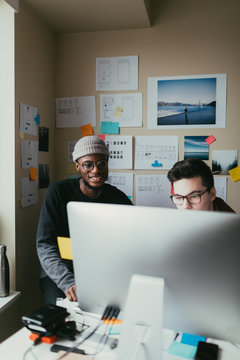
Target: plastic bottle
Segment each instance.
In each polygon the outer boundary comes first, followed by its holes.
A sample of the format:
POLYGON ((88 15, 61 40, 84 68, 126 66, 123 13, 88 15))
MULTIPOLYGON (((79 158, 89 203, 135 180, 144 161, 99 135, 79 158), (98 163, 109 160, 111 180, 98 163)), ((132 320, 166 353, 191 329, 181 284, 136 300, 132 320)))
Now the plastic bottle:
POLYGON ((0 245, 0 297, 4 297, 9 295, 9 265, 6 253, 6 246, 4 245, 0 245))

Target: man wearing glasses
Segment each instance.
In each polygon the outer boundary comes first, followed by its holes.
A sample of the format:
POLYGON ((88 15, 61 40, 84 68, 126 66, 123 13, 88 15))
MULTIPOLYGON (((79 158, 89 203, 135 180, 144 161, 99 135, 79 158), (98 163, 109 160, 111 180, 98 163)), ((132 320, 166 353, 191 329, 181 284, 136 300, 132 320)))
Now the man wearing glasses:
POLYGON ((186 159, 176 163, 168 173, 167 177, 171 183, 171 199, 178 209, 202 210, 211 211, 216 211, 235 212, 220 198, 216 197, 216 190, 214 186, 214 179, 210 167, 203 161, 199 159, 186 159))
MULTIPOLYGON (((77 301, 75 284, 72 261, 61 259, 58 248, 57 241, 58 236, 65 237, 69 237, 69 232, 66 205, 70 201, 92 202, 133 205, 132 203, 124 193, 115 187, 109 184, 104 184, 108 177, 108 165, 109 151, 104 141, 95 135, 81 138, 75 145, 73 153, 73 159, 76 170, 79 172, 80 178, 62 180, 52 183, 47 190, 42 207, 39 222, 37 233, 37 251, 41 266, 40 287, 44 295, 46 303, 56 303, 57 298, 66 296, 71 301, 77 301)), ((89 224, 89 236, 91 236, 91 226, 94 226, 94 218, 92 224, 89 224)), ((79 229, 80 234, 82 229, 79 229)))

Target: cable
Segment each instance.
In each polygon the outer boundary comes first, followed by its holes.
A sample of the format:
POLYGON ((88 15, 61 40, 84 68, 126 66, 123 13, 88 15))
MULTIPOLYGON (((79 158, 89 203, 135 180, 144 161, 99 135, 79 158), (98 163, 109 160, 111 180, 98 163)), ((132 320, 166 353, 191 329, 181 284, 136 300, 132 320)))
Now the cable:
POLYGON ((59 360, 64 358, 69 352, 71 352, 79 346, 81 345, 92 336, 93 336, 103 323, 105 321, 111 321, 112 319, 117 317, 120 311, 120 310, 118 307, 114 306, 107 306, 104 311, 102 316, 95 328, 84 338, 77 343, 77 344, 72 347, 68 349, 68 351, 59 358, 59 360))
POLYGON ((35 354, 34 354, 32 350, 33 350, 34 346, 38 345, 41 341, 41 340, 44 335, 45 334, 39 334, 38 338, 37 338, 31 346, 24 352, 23 356, 23 360, 25 360, 28 353, 31 352, 32 357, 36 360, 37 360, 37 358, 35 354))

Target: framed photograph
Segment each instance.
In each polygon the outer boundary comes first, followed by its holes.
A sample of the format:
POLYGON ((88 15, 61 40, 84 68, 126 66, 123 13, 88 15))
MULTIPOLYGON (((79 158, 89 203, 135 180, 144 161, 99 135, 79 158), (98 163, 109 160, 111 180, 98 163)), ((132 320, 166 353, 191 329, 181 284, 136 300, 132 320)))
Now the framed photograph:
POLYGON ((211 75, 197 75, 169 77, 154 77, 148 78, 148 129, 197 128, 222 128, 226 127, 226 74, 213 74, 211 75))

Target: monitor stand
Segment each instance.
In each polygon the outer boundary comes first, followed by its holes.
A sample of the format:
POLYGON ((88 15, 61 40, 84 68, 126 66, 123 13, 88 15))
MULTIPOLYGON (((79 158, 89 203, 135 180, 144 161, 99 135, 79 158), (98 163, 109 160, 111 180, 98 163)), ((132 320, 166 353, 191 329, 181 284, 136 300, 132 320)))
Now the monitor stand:
POLYGON ((163 302, 164 280, 160 278, 147 276, 133 275, 130 282, 126 303, 124 308, 123 321, 116 357, 116 360, 121 360, 125 359, 132 360, 162 360, 162 329, 163 307, 163 302))

